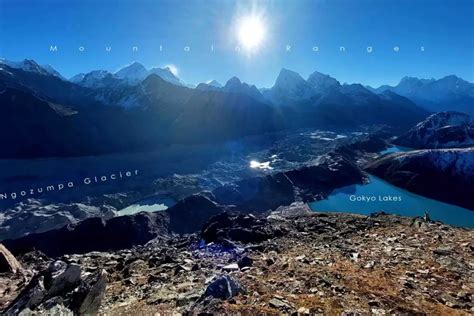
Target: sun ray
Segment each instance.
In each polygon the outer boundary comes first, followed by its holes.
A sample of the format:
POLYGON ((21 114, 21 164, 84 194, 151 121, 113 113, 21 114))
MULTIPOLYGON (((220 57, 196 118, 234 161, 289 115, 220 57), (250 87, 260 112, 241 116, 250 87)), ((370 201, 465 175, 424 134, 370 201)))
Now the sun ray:
POLYGON ((253 15, 245 16, 239 19, 237 26, 237 36, 239 44, 242 50, 248 53, 254 52, 261 47, 266 35, 266 28, 263 17, 253 14, 253 15))

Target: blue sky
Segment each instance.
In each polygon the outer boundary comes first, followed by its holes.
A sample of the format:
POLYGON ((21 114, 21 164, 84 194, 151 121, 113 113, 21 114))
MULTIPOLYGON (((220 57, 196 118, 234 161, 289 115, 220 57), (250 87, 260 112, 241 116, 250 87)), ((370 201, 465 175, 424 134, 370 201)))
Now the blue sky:
POLYGON ((169 0, 139 1, 109 0, 82 1, 24 0, 0 0, 0 57, 15 60, 29 58, 52 65, 66 77, 96 69, 116 70, 133 61, 139 61, 147 67, 175 64, 183 81, 194 84, 216 78, 221 84, 234 75, 261 88, 271 86, 282 67, 294 70, 306 77, 314 70, 329 74, 342 82, 358 82, 375 86, 386 83, 395 84, 404 76, 430 77, 439 78, 453 73, 469 81, 474 82, 474 0, 329 0, 232 1, 228 0, 169 0), (266 32, 265 41, 258 51, 250 56, 233 50, 237 46, 235 20, 256 12, 264 21, 266 32), (58 46, 58 52, 49 52, 50 43, 58 46), (292 46, 291 54, 284 50, 287 44, 292 46), (369 55, 365 49, 370 45, 374 51, 369 55), (131 51, 134 44, 139 46, 139 52, 131 51), (105 46, 111 45, 113 51, 105 52, 105 46), (186 45, 191 47, 191 52, 183 52, 186 45), (85 46, 86 52, 79 52, 79 46, 85 46), (393 52, 394 46, 400 46, 400 52, 393 52), (340 45, 347 49, 343 54, 339 50, 340 45), (319 53, 312 50, 313 46, 319 46, 319 53), (214 52, 209 51, 214 44, 214 52), (426 47, 422 53, 420 46, 426 47), (158 50, 163 44, 163 51, 158 50))

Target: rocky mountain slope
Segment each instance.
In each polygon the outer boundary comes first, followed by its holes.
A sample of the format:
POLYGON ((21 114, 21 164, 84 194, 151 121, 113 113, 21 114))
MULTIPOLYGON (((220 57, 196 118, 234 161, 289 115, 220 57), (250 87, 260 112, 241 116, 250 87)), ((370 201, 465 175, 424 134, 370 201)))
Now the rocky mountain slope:
POLYGON ((449 111, 436 113, 430 116, 421 122, 404 134, 398 137, 394 142, 399 145, 414 148, 457 148, 474 146, 474 122, 469 115, 458 112, 449 111))
POLYGON ((39 233, 55 229, 59 229, 68 224, 73 224, 91 217, 100 217, 106 219, 113 218, 116 214, 116 208, 106 204, 99 206, 88 205, 81 203, 54 203, 44 205, 43 201, 32 199, 28 199, 18 203, 13 207, 2 210, 2 217, 0 233, 0 240, 15 238, 33 233, 39 233))
POLYGON ((419 194, 474 210, 474 201, 472 198, 472 192, 474 192, 474 147, 462 149, 449 149, 419 150, 387 155, 368 164, 366 168, 368 172, 386 180, 395 185, 419 194))
POLYGON ((0 153, 1 157, 28 158, 87 155, 117 152, 131 152, 143 150, 153 150, 159 145, 171 143, 207 143, 220 142, 245 136, 262 134, 281 130, 284 126, 281 117, 269 106, 245 95, 196 90, 171 84, 154 75, 149 76, 140 86, 130 86, 118 88, 100 88, 92 90, 52 77, 15 70, 35 83, 29 90, 14 78, 2 82, 2 74, 0 70, 0 99, 2 103, 0 123, 5 150, 0 153), (138 102, 143 106, 128 108, 116 106, 104 106, 101 100, 116 103, 138 102), (54 93, 49 95, 49 89, 53 89, 54 93), (41 80, 34 77, 41 76, 41 80))
POLYGON ((22 271, 16 273, 4 272, 0 274, 1 307, 5 313, 28 312, 40 313, 97 312, 110 314, 199 313, 255 313, 342 314, 441 315, 469 315, 473 310, 473 231, 448 226, 421 219, 412 219, 380 214, 369 217, 346 214, 314 214, 301 204, 295 204, 260 216, 222 214, 213 218, 196 234, 180 236, 163 236, 142 246, 124 250, 71 255, 51 258, 36 252, 16 255, 22 271))

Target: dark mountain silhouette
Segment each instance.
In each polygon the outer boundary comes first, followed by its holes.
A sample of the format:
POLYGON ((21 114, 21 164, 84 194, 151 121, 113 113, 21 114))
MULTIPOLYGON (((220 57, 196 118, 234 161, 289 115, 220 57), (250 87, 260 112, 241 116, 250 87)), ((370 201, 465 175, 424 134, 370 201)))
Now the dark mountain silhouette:
POLYGON ((284 86, 287 81, 294 83, 294 87, 288 90, 293 94, 278 106, 272 105, 259 93, 254 98, 250 92, 259 92, 255 87, 242 84, 237 78, 225 87, 242 87, 242 91, 233 89, 229 92, 224 88, 220 90, 193 89, 171 83, 154 74, 137 84, 130 85, 123 81, 105 76, 96 88, 87 88, 64 80, 59 77, 37 67, 41 71, 29 71, 4 65, 0 71, 0 84, 3 91, 1 97, 3 114, 1 118, 3 137, 8 148, 0 153, 1 157, 20 158, 31 158, 57 156, 70 156, 151 150, 162 144, 180 143, 185 144, 220 142, 246 136, 275 132, 285 129, 320 128, 356 129, 363 125, 387 125, 403 132, 430 114, 418 107, 406 98, 390 92, 377 95, 360 85, 341 85, 333 78, 317 73, 311 75, 311 85, 292 71, 283 70, 276 85, 280 94, 287 90, 284 86), (300 98, 300 84, 312 91, 300 98))

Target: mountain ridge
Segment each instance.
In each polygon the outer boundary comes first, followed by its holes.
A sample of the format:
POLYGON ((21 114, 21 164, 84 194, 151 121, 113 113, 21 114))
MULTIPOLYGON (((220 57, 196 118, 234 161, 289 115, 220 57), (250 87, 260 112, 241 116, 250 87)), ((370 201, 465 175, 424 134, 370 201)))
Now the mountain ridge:
POLYGON ((467 81, 454 75, 448 75, 439 79, 421 79, 414 77, 404 76, 396 86, 382 85, 377 88, 367 87, 375 93, 380 93, 384 91, 389 90, 403 96, 407 97, 417 104, 431 111, 436 112, 448 110, 463 112, 474 116, 474 84, 467 81))

